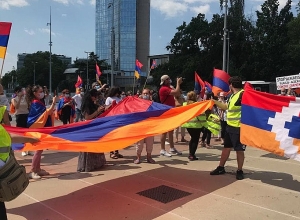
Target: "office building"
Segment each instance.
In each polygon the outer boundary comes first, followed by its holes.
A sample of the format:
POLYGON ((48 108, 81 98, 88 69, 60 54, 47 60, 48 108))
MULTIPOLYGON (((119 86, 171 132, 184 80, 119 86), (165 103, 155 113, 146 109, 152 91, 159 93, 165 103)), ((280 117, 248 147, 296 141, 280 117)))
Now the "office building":
POLYGON ((96 14, 95 41, 96 53, 100 60, 107 59, 109 64, 111 64, 111 55, 113 52, 114 58, 114 70, 124 72, 124 76, 133 76, 135 68, 135 60, 137 59, 144 65, 142 68, 142 75, 146 76, 149 70, 149 66, 147 64, 150 48, 150 0, 96 0, 96 14))

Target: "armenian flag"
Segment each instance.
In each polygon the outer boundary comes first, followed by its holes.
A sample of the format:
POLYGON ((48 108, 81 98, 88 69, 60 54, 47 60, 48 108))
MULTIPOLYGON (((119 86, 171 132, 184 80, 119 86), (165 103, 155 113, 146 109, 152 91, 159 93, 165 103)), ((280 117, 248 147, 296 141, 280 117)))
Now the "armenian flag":
POLYGON ((8 22, 0 22, 0 58, 5 59, 7 47, 8 46, 8 42, 11 29, 12 23, 8 22))
POLYGON ((4 126, 9 132, 37 138, 41 141, 35 144, 27 144, 21 149, 22 151, 47 149, 56 150, 61 150, 79 152, 108 152, 113 150, 122 149, 135 143, 144 138, 161 134, 180 126, 187 121, 201 114, 207 110, 212 108, 214 103, 210 100, 176 108, 171 108, 165 105, 145 100, 139 99, 135 97, 128 97, 122 101, 115 107, 114 111, 125 112, 120 114, 102 117, 91 120, 54 127, 50 127, 39 129, 27 129, 16 127, 4 126), (134 105, 129 107, 127 101, 134 105), (125 106, 127 106, 127 110, 124 110, 125 106))
POLYGON ((205 85, 205 89, 206 88, 208 92, 212 92, 212 86, 209 82, 205 81, 204 80, 205 85))
POLYGON ((292 96, 280 96, 272 94, 256 91, 252 89, 246 89, 243 95, 242 102, 241 135, 241 142, 246 145, 259 148, 273 153, 300 161, 300 119, 299 115, 300 103, 300 99, 292 96))
POLYGON ((229 85, 228 81, 230 77, 230 75, 225 72, 225 71, 217 69, 214 69, 213 76, 213 82, 212 91, 216 97, 218 93, 223 92, 228 93, 230 89, 229 90, 229 85))
POLYGON ((136 59, 135 72, 136 73, 134 73, 136 78, 139 79, 140 77, 141 67, 142 69, 143 64, 141 63, 136 59))
POLYGON ((82 82, 83 82, 80 76, 78 74, 78 78, 77 81, 75 85, 75 89, 76 88, 82 87, 82 82))

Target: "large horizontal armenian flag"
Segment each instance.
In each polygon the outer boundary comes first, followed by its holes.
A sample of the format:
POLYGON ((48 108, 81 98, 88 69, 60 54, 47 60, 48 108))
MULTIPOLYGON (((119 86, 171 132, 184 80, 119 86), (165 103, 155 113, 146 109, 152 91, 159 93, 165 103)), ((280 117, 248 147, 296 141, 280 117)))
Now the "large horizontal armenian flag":
POLYGON ((50 127, 35 129, 28 129, 12 127, 5 127, 9 132, 34 137, 39 138, 40 142, 36 144, 27 144, 18 150, 28 151, 45 149, 84 152, 107 152, 124 148, 148 136, 154 136, 172 130, 205 111, 213 106, 213 101, 206 101, 176 108, 171 108, 165 105, 131 97, 124 100, 110 110, 105 117, 100 117, 92 120, 54 127, 50 127))

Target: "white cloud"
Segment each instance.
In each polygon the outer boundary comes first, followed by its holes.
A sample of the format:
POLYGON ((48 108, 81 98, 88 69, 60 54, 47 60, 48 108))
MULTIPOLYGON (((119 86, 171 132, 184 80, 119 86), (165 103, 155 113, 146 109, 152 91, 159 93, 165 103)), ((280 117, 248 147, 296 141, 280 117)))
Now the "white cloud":
POLYGON ((195 12, 196 14, 203 13, 201 14, 205 14, 209 12, 210 12, 210 5, 208 4, 204 4, 206 5, 203 5, 196 7, 191 8, 191 11, 195 12))
POLYGON ((27 34, 31 35, 35 35, 35 32, 32 30, 28 30, 26 27, 24 30, 27 34))
POLYGON ((2 9, 9 10, 11 6, 12 7, 22 7, 27 6, 30 4, 25 0, 0 0, 0 9, 2 9))
POLYGON ((96 6, 96 0, 90 0, 90 4, 94 6, 95 4, 96 6))
MULTIPOLYGON (((66 5, 73 4, 77 4, 84 5, 85 2, 89 0, 55 0, 54 0, 52 1, 56 2, 66 5)), ((92 1, 90 0, 88 1, 90 1, 91 5, 92 3, 92 1)), ((95 0, 94 1, 95 3, 95 0)))
POLYGON ((188 9, 188 4, 183 1, 169 0, 163 0, 165 1, 159 0, 151 0, 151 6, 155 9, 159 11, 163 14, 166 15, 167 18, 169 18, 184 14, 188 9))
MULTIPOLYGON (((50 29, 48 28, 40 28, 39 30, 40 32, 50 34, 50 29)), ((51 34, 52 36, 56 36, 57 34, 52 31, 51 34)))
POLYGON ((198 14, 201 13, 208 13, 210 10, 210 4, 212 3, 219 2, 219 0, 163 0, 165 1, 159 0, 151 0, 151 7, 159 11, 163 14, 168 18, 177 17, 175 16, 180 16, 189 11, 192 11, 198 14))

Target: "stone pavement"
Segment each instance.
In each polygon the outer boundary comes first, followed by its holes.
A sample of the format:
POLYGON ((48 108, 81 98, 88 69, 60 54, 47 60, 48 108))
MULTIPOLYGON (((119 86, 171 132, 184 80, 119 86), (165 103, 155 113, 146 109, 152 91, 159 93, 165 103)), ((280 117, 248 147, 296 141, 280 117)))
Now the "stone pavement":
MULTIPOLYGON (((107 163, 105 167, 98 171, 87 173, 76 173, 78 153, 68 152, 45 151, 42 160, 42 168, 50 172, 50 175, 40 180, 32 180, 25 192, 12 202, 6 203, 9 220, 110 220, 189 220, 208 220, 253 219, 257 220, 264 219, 281 220, 300 219, 299 199, 300 183, 300 163, 273 155, 267 152, 248 147, 246 151, 245 170, 245 180, 237 181, 234 174, 236 170, 235 154, 233 151, 226 166, 227 174, 219 176, 210 176, 208 172, 217 167, 222 147, 218 141, 213 149, 199 148, 197 151, 198 161, 191 161, 187 159, 189 146, 185 143, 180 143, 175 146, 182 151, 184 155, 168 158, 159 156, 160 147, 159 142, 159 137, 156 138, 153 154, 157 164, 149 164, 145 162, 137 165, 133 163, 135 156, 135 148, 132 146, 120 151, 125 158, 113 160, 106 153, 107 163), (151 193, 142 192, 151 189, 151 193)), ((22 157, 19 151, 16 155, 20 163, 26 166, 29 172, 32 156, 22 157)))

